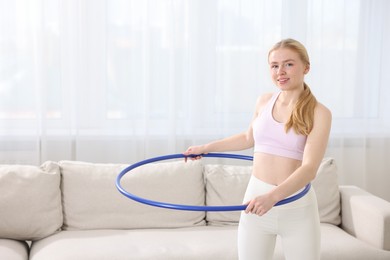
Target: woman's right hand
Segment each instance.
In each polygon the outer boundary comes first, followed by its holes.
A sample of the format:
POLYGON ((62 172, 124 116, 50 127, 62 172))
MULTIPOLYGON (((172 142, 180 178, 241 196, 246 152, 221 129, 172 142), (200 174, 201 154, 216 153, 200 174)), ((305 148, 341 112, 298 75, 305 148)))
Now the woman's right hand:
POLYGON ((206 150, 205 145, 200 145, 196 146, 190 146, 183 154, 185 157, 185 163, 189 157, 192 160, 198 160, 202 158, 201 154, 205 154, 209 153, 206 150), (196 156, 189 156, 191 155, 198 155, 196 156))

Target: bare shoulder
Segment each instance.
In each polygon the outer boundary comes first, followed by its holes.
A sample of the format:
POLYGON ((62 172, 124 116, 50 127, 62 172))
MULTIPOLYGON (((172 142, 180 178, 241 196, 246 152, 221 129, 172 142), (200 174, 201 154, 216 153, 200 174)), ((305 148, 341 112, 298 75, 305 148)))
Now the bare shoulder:
POLYGON ((265 93, 261 95, 257 98, 255 110, 255 114, 254 117, 256 117, 261 114, 262 111, 265 106, 269 101, 271 98, 273 94, 272 92, 268 93, 265 93))
POLYGON ((256 106, 257 110, 258 110, 265 106, 269 101, 273 95, 275 93, 270 92, 269 93, 265 93, 261 95, 257 98, 256 106))
POLYGON ((314 132, 320 133, 320 135, 328 134, 330 130, 332 123, 332 114, 330 110, 324 105, 318 102, 317 103, 317 104, 314 111, 314 127, 312 132, 316 133, 314 132))
POLYGON ((322 119, 330 119, 331 121, 332 115, 332 114, 329 108, 326 107, 326 106, 319 102, 317 102, 317 104, 314 113, 315 111, 315 117, 318 117, 322 119))

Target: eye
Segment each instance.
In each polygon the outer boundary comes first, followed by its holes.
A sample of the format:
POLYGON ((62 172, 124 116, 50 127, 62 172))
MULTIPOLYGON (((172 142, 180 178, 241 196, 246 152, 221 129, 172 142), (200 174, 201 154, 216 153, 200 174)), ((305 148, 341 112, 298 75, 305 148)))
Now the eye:
POLYGON ((286 66, 287 67, 291 67, 295 64, 291 63, 286 63, 285 67, 286 66))
POLYGON ((272 66, 271 64, 271 69, 278 69, 279 66, 275 64, 273 64, 272 66))

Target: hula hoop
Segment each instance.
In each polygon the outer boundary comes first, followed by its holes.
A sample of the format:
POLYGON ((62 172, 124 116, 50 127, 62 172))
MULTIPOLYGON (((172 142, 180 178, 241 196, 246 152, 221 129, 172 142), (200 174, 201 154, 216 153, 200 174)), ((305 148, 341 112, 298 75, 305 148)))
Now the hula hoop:
MULTIPOLYGON (((192 211, 241 211, 246 209, 247 205, 219 206, 199 206, 176 204, 162 202, 146 199, 130 193, 123 188, 120 183, 123 176, 130 171, 134 169, 143 165, 159 161, 182 158, 195 157, 200 155, 192 155, 186 156, 182 154, 172 154, 148 159, 141 161, 129 166, 121 171, 116 180, 116 186, 120 193, 129 198, 140 203, 152 206, 164 208, 177 210, 192 211)), ((208 154, 201 154, 202 157, 226 158, 253 161, 253 157, 249 156, 233 154, 217 153, 210 153, 208 154)), ((296 200, 302 197, 309 191, 311 185, 309 182, 301 192, 290 197, 284 199, 276 203, 274 206, 278 206, 286 204, 296 200)))

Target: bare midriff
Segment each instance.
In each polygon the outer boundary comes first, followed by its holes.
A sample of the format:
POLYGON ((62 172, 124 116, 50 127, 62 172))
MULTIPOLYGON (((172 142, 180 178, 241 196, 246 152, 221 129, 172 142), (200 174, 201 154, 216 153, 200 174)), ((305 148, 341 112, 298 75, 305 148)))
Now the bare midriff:
POLYGON ((279 185, 285 180, 297 169, 302 165, 302 161, 285 157, 259 152, 255 152, 253 158, 253 175, 257 178, 264 182, 274 185, 279 185))

